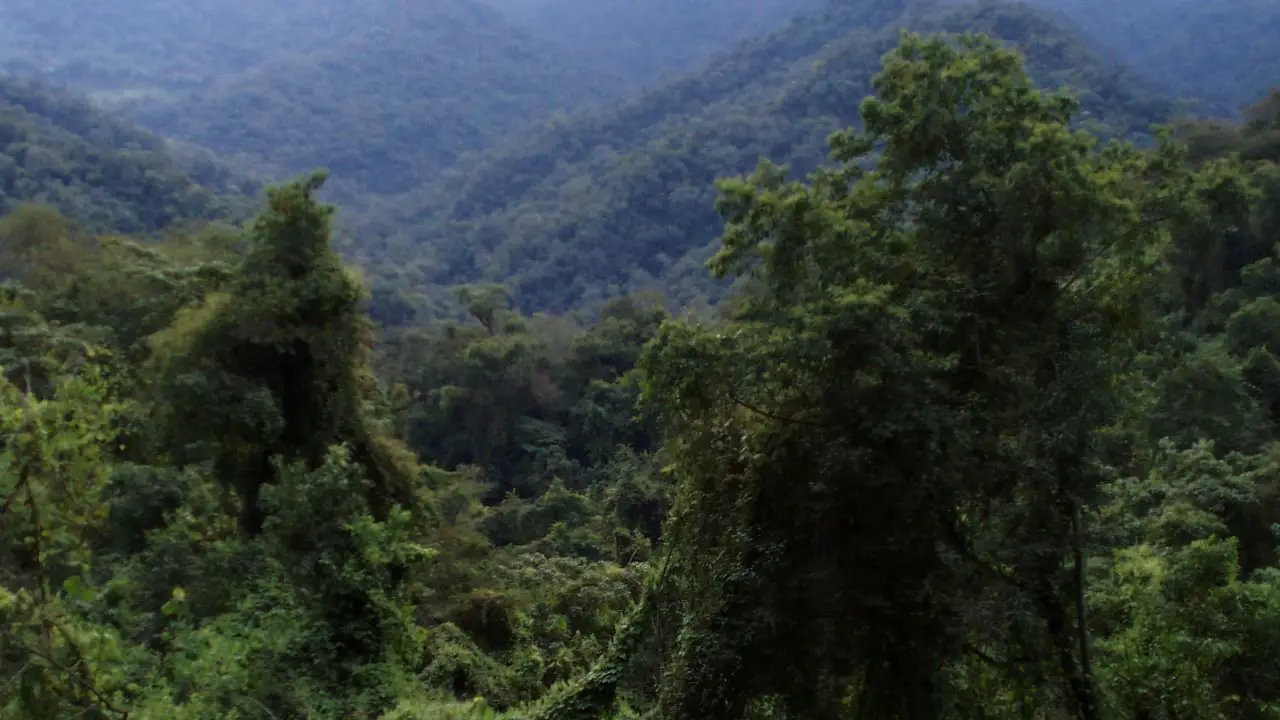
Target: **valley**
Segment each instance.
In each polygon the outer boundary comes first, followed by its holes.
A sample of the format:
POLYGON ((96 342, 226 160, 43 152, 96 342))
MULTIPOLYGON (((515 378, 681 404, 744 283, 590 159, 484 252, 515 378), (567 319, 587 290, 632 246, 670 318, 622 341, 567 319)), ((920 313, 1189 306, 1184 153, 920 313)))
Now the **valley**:
POLYGON ((0 10, 0 714, 24 720, 1026 720, 1266 720, 1280 707, 1280 70, 1274 50, 1280 11, 1275 1, 1095 0, 597 0, 278 0, 8 0, 0 10))

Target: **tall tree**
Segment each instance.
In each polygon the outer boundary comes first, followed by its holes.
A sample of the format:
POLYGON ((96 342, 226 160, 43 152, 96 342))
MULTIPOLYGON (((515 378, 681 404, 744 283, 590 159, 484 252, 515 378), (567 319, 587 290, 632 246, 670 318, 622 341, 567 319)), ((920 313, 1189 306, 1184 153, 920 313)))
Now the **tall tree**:
POLYGON ((1102 477, 1096 459, 1097 432, 1113 418, 1119 396, 1114 387, 1131 334, 1140 328, 1142 281, 1161 236, 1145 218, 1144 158, 1125 144, 1098 149, 1093 138, 1070 127, 1077 105, 1070 97, 1036 90, 1018 55, 979 35, 950 39, 905 36, 874 83, 878 94, 861 105, 865 131, 839 133, 831 141, 836 168, 817 172, 808 185, 786 181, 784 169, 766 163, 750 178, 721 184, 728 227, 713 268, 719 275, 752 274, 762 287, 725 330, 668 324, 645 360, 649 397, 663 407, 668 445, 681 485, 670 538, 687 604, 679 649, 667 675, 661 707, 671 717, 736 718, 763 702, 790 717, 841 717, 850 702, 866 717, 932 718, 965 701, 954 680, 956 669, 976 654, 991 659, 1007 688, 1051 679, 1063 706, 1080 718, 1100 716, 1083 613, 1082 505, 1102 477))
POLYGON ((406 451, 383 435, 364 407, 376 390, 366 357, 372 341, 371 326, 360 311, 365 289, 331 247, 331 208, 313 199, 326 176, 317 174, 269 192, 267 210, 252 226, 249 250, 225 293, 214 295, 198 310, 182 314, 158 341, 157 360, 163 371, 158 427, 168 436, 168 447, 180 464, 212 459, 218 476, 238 493, 242 504, 242 525, 251 535, 260 532, 265 517, 257 502, 261 487, 273 478, 276 459, 319 469, 334 444, 349 444, 355 461, 367 471, 371 484, 368 500, 376 516, 383 518, 393 502, 412 505, 411 486, 416 469, 406 451))

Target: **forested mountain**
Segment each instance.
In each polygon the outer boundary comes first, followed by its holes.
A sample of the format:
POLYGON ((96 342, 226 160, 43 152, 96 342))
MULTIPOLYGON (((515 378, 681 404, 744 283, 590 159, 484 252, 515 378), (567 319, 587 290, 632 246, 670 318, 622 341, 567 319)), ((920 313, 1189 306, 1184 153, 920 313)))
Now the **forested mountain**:
POLYGON ((1275 83, 1280 71, 1280 55, 1275 52, 1276 38, 1280 36, 1280 4, 1272 0, 1133 0, 1125 3, 1108 0, 1030 0, 1033 4, 1058 10, 1075 20, 1083 30, 1107 45, 1134 68, 1159 81, 1162 91, 1196 102, 1193 111, 1212 116, 1233 116, 1275 83))
POLYGON ((579 61, 603 68, 635 85, 653 81, 665 73, 676 73, 695 69, 734 42, 770 32, 783 25, 796 14, 819 7, 823 0, 709 0, 693 3, 676 0, 599 0, 584 3, 573 0, 486 0, 517 23, 569 50, 579 61))
POLYGON ((717 184, 723 231, 710 248, 712 277, 745 282, 716 318, 670 318, 658 297, 609 300, 592 321, 514 311, 502 286, 459 287, 464 318, 382 333, 366 317, 366 287, 336 251, 320 173, 269 190, 255 220, 242 228, 138 238, 70 232, 50 209, 20 208, 0 226, 5 273, 0 302, 0 716, 36 720, 815 720, 1266 720, 1280 707, 1280 343, 1280 90, 1253 105, 1240 123, 1188 121, 1138 147, 1122 138, 1141 106, 1107 71, 1082 63, 1089 106, 1037 87, 1075 47, 1017 7, 988 6, 919 22, 993 27, 1026 43, 1024 54, 979 35, 882 38, 875 29, 818 42, 831 73, 794 77, 790 94, 766 77, 737 111, 805 100, 820 109, 857 106, 859 123, 829 137, 830 161, 799 182, 773 162, 717 184), (870 81, 848 69, 882 42, 896 43, 870 81), (47 220, 15 247, 11 220, 47 220))
POLYGON ((135 233, 156 231, 178 220, 231 219, 245 214, 258 190, 254 182, 198 152, 177 150, 164 140, 106 114, 76 94, 0 75, 0 215, 9 213, 22 203, 37 202, 51 206, 90 230, 135 233))
MULTIPOLYGON (((267 61, 300 52, 310 52, 345 36, 353 26, 335 21, 347 15, 342 4, 317 0, 283 0, 266 4, 240 0, 66 0, 55 4, 33 0, 15 0, 0 5, 0 60, 10 69, 40 74, 66 85, 94 91, 102 99, 142 97, 206 86, 220 77, 249 71, 267 61)), ((347 8, 358 13, 357 5, 347 8)))
POLYGON ((710 48, 785 16, 780 3, 600 4, 515 0, 546 9, 537 40, 477 0, 179 0, 13 1, 0 6, 0 55, 45 80, 0 79, 0 719, 34 720, 1275 720, 1280 719, 1280 87, 1255 93, 1237 118, 1183 116, 1067 14, 1001 0, 831 0, 706 62, 710 48), (45 83, 53 76, 238 156, 232 159, 147 133, 45 83), (544 123, 535 114, 626 92, 666 65, 706 68, 544 123), (601 86, 605 49, 629 29, 667 44, 618 50, 632 74, 601 86), (265 190, 235 168, 245 158, 272 173, 330 164, 265 190), (172 77, 169 62, 202 63, 195 76, 172 77), (324 196, 360 197, 338 210, 324 196))
POLYGON ((356 250, 361 262, 378 268, 378 283, 412 289, 482 280, 508 283, 522 309, 560 311, 597 304, 609 295, 657 287, 682 304, 722 292, 706 282, 701 268, 721 227, 714 205, 714 178, 749 171, 761 156, 789 163, 798 175, 821 163, 827 134, 858 119, 858 107, 883 54, 896 44, 900 28, 987 31, 1024 49, 1034 75, 1047 86, 1070 85, 1082 94, 1084 125, 1109 134, 1143 133, 1151 122, 1167 117, 1169 104, 1144 90, 1128 73, 1096 58, 1078 39, 1025 5, 991 1, 952 9, 950 3, 867 2, 836 2, 763 39, 747 42, 700 73, 673 81, 609 111, 554 124, 502 151, 492 153, 429 192, 387 203, 381 231, 391 239, 356 250))
POLYGON ((462 153, 482 149, 558 112, 612 96, 618 83, 505 21, 497 11, 474 0, 372 0, 356 3, 320 0, 262 3, 238 0, 139 3, 128 0, 79 3, 6 4, 0 11, 0 25, 13 39, 0 54, 12 68, 43 69, 46 76, 96 91, 98 99, 120 108, 152 130, 246 160, 276 175, 304 172, 323 166, 333 173, 329 189, 349 198, 364 193, 402 192, 431 181, 462 153))

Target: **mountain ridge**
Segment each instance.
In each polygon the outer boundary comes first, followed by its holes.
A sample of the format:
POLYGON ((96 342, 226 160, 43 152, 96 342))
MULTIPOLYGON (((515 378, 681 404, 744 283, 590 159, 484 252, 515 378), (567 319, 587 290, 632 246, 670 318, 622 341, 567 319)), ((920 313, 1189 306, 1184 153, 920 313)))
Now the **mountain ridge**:
POLYGON ((95 107, 87 98, 78 93, 0 74, 0 215, 11 211, 20 204, 34 202, 50 205, 87 228, 99 232, 150 233, 182 220, 234 220, 246 217, 259 189, 257 181, 205 154, 179 146, 95 107))
POLYGON ((1156 81, 1165 92, 1190 100, 1190 109, 1200 115, 1237 117, 1240 111, 1280 81, 1280 55, 1274 52, 1275 38, 1280 37, 1280 4, 1272 0, 1141 0, 1119 4, 1108 0, 1025 0, 1036 7, 1052 9, 1073 19, 1082 30, 1098 40, 1132 67, 1156 81))
POLYGON ((678 79, 604 113, 584 115, 542 129, 514 150, 494 152, 424 192, 387 204, 395 218, 380 220, 384 239, 355 250, 362 262, 379 265, 389 284, 404 287, 507 281, 521 310, 562 312, 582 305, 595 306, 611 295, 659 288, 679 304, 698 303, 703 295, 722 296, 725 287, 708 281, 702 266, 722 226, 714 208, 716 178, 751 171, 760 156, 787 163, 798 176, 824 162, 826 136, 857 121, 857 111, 884 52, 895 46, 902 26, 925 32, 985 31, 1025 44, 1036 76, 1050 85, 1077 84, 1090 127, 1103 135, 1142 133, 1151 121, 1167 119, 1171 105, 1147 93, 1130 73, 1098 58, 1059 25, 1027 5, 996 1, 965 4, 881 1, 833 3, 764 38, 748 41, 698 75, 678 79))
POLYGON ((820 7, 824 0, 707 0, 693 4, 680 0, 596 0, 588 4, 574 0, 486 0, 518 24, 570 51, 580 61, 604 68, 635 86, 650 85, 666 77, 697 71, 736 42, 770 32, 799 13, 820 7))
MULTIPOLYGON (((153 131, 250 162, 278 179, 322 166, 332 171, 329 193, 348 202, 367 194, 402 192, 429 181, 460 157, 563 111, 607 100, 619 90, 617 80, 574 62, 549 43, 512 25, 495 9, 474 0, 371 0, 353 5, 332 0, 256 4, 221 0, 210 6, 180 2, 151 19, 138 19, 128 3, 113 1, 86 5, 102 22, 119 16, 125 28, 113 45, 76 41, 94 30, 83 21, 28 5, 0 9, 0 24, 14 16, 25 19, 28 30, 44 12, 64 21, 45 32, 67 31, 55 43, 61 63, 42 74, 95 94, 95 98, 153 131), (188 76, 172 78, 168 68, 173 65, 197 68, 188 76), (205 14, 219 17, 207 36, 200 32, 205 14), (168 45, 182 46, 172 59, 162 60, 168 45), (136 47, 128 41, 135 34, 146 39, 136 47), (95 82, 94 62, 104 78, 95 82)), ((20 49, 0 54, 0 65, 18 66, 20 49)), ((24 26, 14 25, 7 35, 19 36, 24 26)))

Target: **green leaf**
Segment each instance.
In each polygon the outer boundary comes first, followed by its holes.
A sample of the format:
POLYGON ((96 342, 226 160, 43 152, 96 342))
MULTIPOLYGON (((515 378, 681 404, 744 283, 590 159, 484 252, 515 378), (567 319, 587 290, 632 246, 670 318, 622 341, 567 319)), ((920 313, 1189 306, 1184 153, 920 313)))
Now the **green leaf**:
POLYGON ((95 599, 97 594, 93 588, 85 584, 82 578, 78 575, 74 575, 64 580, 62 584, 63 591, 70 597, 81 602, 91 602, 95 599))
POLYGON ((175 587, 172 592, 171 599, 165 603, 161 608, 161 612, 167 616, 173 616, 180 612, 185 601, 186 597, 186 591, 180 587, 175 587))

